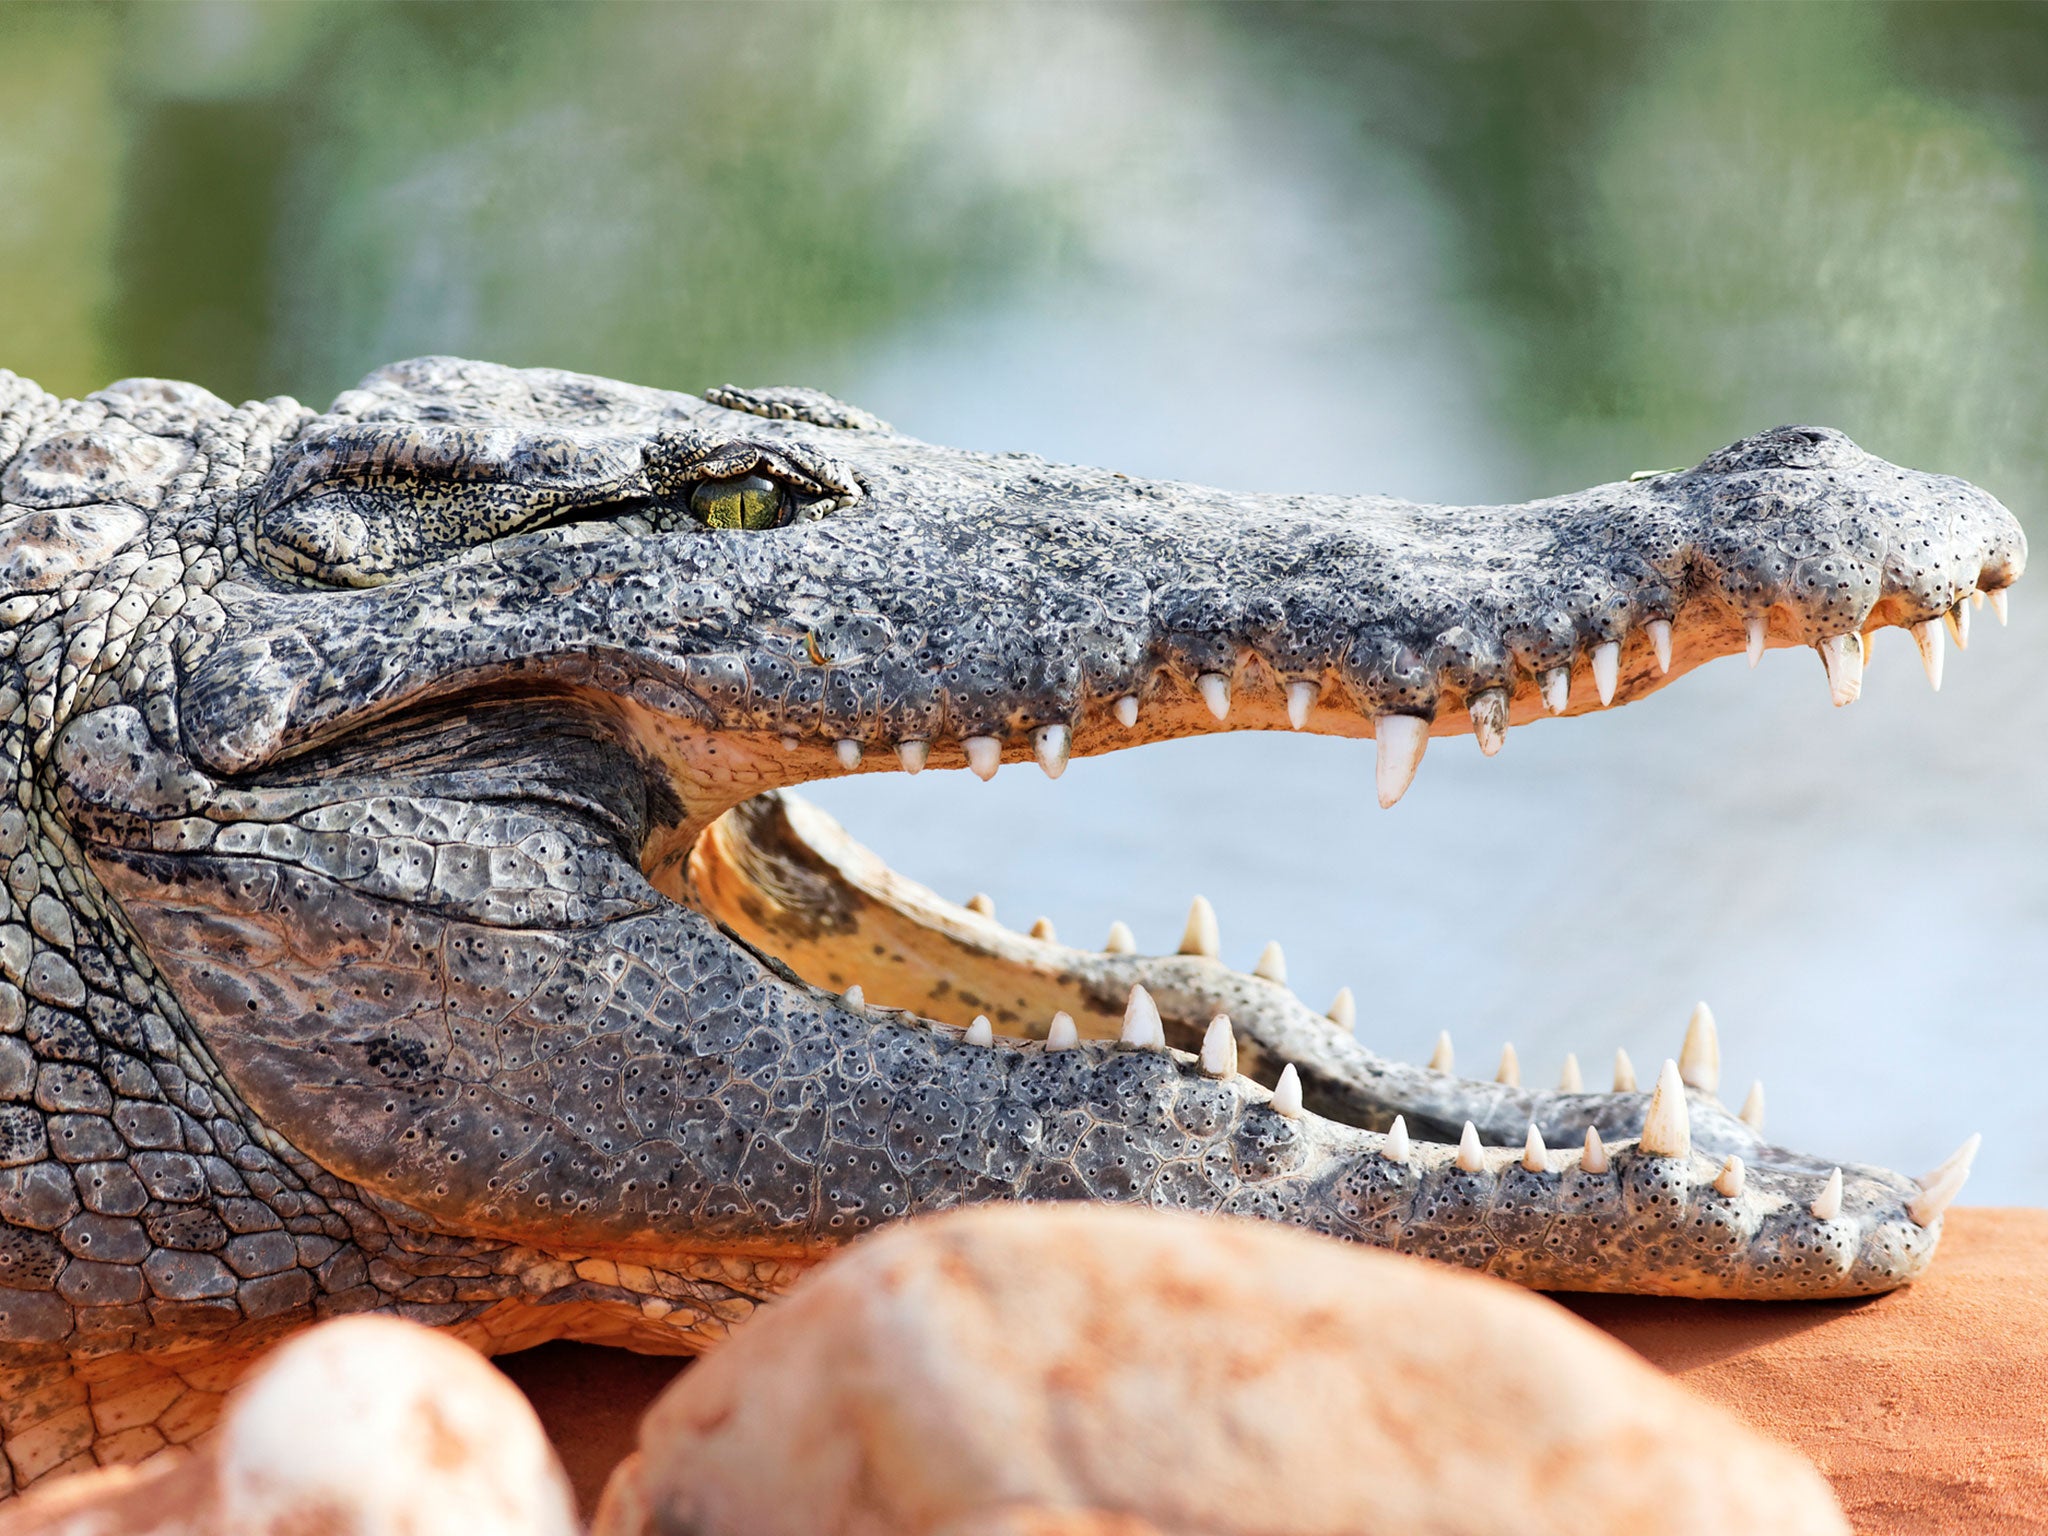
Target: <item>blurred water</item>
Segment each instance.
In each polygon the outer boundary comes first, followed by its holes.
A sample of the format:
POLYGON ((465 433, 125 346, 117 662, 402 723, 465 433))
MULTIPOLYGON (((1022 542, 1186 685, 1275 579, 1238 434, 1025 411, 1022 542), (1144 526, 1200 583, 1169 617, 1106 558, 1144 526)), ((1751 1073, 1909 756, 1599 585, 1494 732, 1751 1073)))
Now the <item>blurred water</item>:
MULTIPOLYGON (((5 7, 0 36, 0 362, 74 393, 138 371, 197 378, 225 394, 327 396, 382 360, 434 350, 580 367, 675 387, 802 380, 843 393, 923 437, 1237 486, 1516 500, 1683 461, 1779 420, 1828 421, 1888 457, 1977 479, 2029 518, 2048 488, 2047 8, 1993 6, 1321 7, 5 7)), ((2037 672, 2048 630, 2023 585, 2008 632, 1987 622, 1933 699, 1903 639, 1884 637, 1864 701, 1832 712, 1813 657, 1776 651, 1755 674, 1725 662, 1616 715, 1518 731, 1498 760, 1443 741, 1393 813, 1372 805, 1367 745, 1235 735, 1079 763, 1057 785, 1028 770, 835 783, 814 794, 891 861, 955 897, 985 888, 1013 922, 1045 913, 1082 942, 1124 917, 1147 947, 1170 948, 1194 890, 1217 902, 1230 959, 1279 936, 1304 995, 1355 986, 1368 1043, 1413 1057, 1445 1026, 1478 1068, 1512 1038, 1533 1077, 1575 1049, 1594 1075, 1616 1044, 1645 1065, 1672 1051, 1696 996, 1721 1015, 1732 1092, 1763 1076, 1774 1130, 1796 1146, 1921 1169, 1978 1127, 1989 1133, 1973 1200, 2048 1197, 2048 1126, 2031 1062, 2044 1011, 2048 814, 2033 761, 2048 732, 2037 672)))

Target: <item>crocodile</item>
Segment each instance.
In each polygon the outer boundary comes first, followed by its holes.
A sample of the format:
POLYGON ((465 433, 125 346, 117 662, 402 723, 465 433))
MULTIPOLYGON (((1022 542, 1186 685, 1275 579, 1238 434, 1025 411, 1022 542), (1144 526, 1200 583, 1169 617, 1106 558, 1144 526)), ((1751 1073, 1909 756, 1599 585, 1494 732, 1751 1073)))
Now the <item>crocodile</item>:
POLYGON ((1945 642, 2022 573, 2026 541, 2009 511, 1964 480, 1894 467, 1824 428, 1768 430, 1679 469, 1515 506, 1441 508, 1370 497, 1238 493, 924 444, 823 393, 791 388, 672 393, 573 373, 430 357, 379 369, 320 414, 286 397, 232 406, 193 384, 134 378, 74 401, 0 371, 0 1438, 7 1489, 191 1441, 250 1358, 315 1318, 378 1309, 444 1328, 490 1352, 562 1337, 681 1354, 709 1345, 838 1244, 888 1220, 971 1201, 1101 1199, 1265 1218, 1485 1270, 1532 1287, 1758 1299, 1865 1295, 1906 1283, 1929 1262, 1975 1143, 1923 1181, 1766 1142, 1759 1099, 1724 1107, 1710 1015, 1644 1086, 1621 1059, 1612 1091, 1524 1086, 1511 1060, 1490 1080, 1381 1059, 1357 1040, 1348 997, 1323 1014, 1292 994, 1277 949, 1246 974, 1219 961, 1212 913, 1198 900, 1178 954, 1141 955, 1120 924, 1100 951, 1014 930, 903 879, 789 790, 840 774, 1037 766, 1227 728, 1372 737, 1378 803, 1397 802, 1434 737, 1470 733, 1489 755, 1524 723, 1620 706, 1719 656, 1812 645, 1837 705, 1857 697, 1870 633, 1908 627, 1937 686, 1945 642))

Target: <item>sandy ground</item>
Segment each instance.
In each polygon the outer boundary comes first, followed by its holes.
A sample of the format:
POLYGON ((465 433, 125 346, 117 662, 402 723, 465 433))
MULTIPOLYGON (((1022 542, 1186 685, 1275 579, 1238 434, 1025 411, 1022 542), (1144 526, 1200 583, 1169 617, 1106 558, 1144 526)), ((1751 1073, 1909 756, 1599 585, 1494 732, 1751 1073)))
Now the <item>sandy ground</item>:
MULTIPOLYGON (((1953 1212, 1931 1277, 1902 1292, 1867 1302, 1757 1305, 1597 1297, 1564 1298, 1568 1305, 1695 1389, 1805 1452, 1831 1478, 1858 1531, 1873 1536, 1953 1532, 2048 1532, 2048 1210, 1963 1209, 1953 1212)), ((536 1404, 587 1510, 611 1467, 631 1448, 639 1416, 683 1363, 557 1343, 497 1361, 536 1404)))

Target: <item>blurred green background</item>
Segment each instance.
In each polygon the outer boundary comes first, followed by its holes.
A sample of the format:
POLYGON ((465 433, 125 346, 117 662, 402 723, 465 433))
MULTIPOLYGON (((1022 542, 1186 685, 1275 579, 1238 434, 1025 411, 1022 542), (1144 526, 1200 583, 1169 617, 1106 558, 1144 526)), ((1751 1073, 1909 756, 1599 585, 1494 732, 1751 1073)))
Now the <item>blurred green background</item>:
MULTIPOLYGON (((433 350, 584 369, 672 387, 803 381, 846 395, 923 437, 1267 489, 1383 490, 1432 500, 1521 498, 1696 459, 1736 436, 1787 420, 1830 423, 1886 457, 1975 479, 2031 519, 2048 488, 2048 5, 1584 4, 1498 5, 0 5, 0 363, 69 394, 138 372, 192 378, 233 399, 287 392, 320 404, 375 364, 433 350)), ((1407 1055, 1450 1026, 1482 1068, 1510 1035, 1541 1073, 1565 1050, 1667 1055, 1695 992, 1721 1008, 1734 1075, 1765 1074, 1788 1141, 1915 1168, 1977 1128, 1992 1132, 1977 1197, 2048 1198, 2048 1136, 2031 1085, 2048 902, 2048 811, 2033 764, 2048 738, 2038 673, 2048 642, 2022 587, 2011 632, 1984 634, 1934 709, 1904 648, 1881 645, 1865 703, 1831 716, 1812 659, 1776 655, 1753 677, 1725 665, 1621 715, 1522 733, 1496 766, 1443 743, 1397 813, 1362 810, 1366 763, 1341 743, 1228 738, 1079 764, 1059 788, 1010 772, 989 790, 948 774, 908 784, 864 779, 819 792, 878 848, 956 897, 983 887, 1019 922, 1044 909, 1086 939, 1120 915, 1169 948, 1192 885, 1217 899, 1231 955, 1280 933, 1303 991, 1358 985, 1368 1042, 1407 1055)))

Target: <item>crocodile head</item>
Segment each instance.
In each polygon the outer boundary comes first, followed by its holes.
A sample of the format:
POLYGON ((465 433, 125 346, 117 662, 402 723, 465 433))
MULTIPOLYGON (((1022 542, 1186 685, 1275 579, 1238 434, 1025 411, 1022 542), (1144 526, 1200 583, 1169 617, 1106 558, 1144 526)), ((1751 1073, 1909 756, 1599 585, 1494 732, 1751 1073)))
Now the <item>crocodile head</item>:
POLYGON ((1756 1297, 1873 1292, 1908 1280, 1930 1257, 1959 1169, 1919 1181, 1780 1149, 1717 1101, 1710 1020, 1654 1082, 1548 1092, 1383 1061, 1292 996, 1273 962, 1246 976, 1219 965, 1200 910, 1177 956, 1075 950, 942 901, 888 871, 785 789, 831 775, 1038 763, 1246 726, 1376 738, 1378 801, 1398 800, 1432 736, 1470 732, 1489 753, 1520 723, 1624 704, 1745 645, 1815 646, 1838 704, 1856 697, 1868 631, 1907 625, 1936 667, 1944 629, 2020 575, 2025 541, 2004 507, 1961 480, 1892 467, 1831 430, 1779 428, 1683 470, 1515 507, 1427 508, 1380 499, 1239 494, 927 445, 808 390, 661 393, 583 376, 433 359, 383 369, 318 416, 282 399, 232 410, 195 388, 142 381, 66 403, 0 374, 9 801, 0 1051, 0 1217, 40 1234, 70 1316, 121 1305, 137 1338, 339 1308, 388 1305, 505 1341, 568 1331, 656 1344, 711 1333, 833 1243, 891 1217, 978 1199, 1099 1198, 1267 1216, 1557 1287, 1756 1297), (84 1166, 120 1194, 79 1203, 84 1166))

